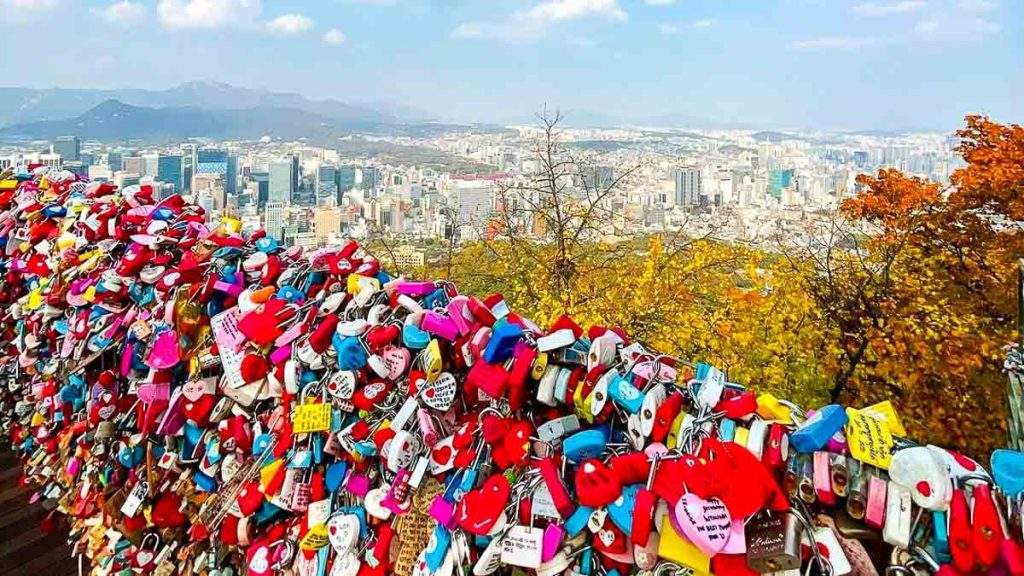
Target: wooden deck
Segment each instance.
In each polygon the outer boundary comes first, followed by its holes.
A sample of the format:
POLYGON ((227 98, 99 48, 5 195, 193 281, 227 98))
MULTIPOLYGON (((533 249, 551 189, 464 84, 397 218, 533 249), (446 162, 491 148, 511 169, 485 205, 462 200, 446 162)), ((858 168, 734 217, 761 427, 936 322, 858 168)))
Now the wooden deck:
POLYGON ((32 490, 17 486, 20 470, 19 463, 9 451, 1 451, 0 456, 0 575, 37 576, 70 576, 79 574, 77 560, 70 558, 70 548, 67 544, 67 523, 58 519, 59 515, 55 515, 56 527, 50 534, 45 534, 40 527, 40 522, 49 514, 38 504, 28 504, 32 490))

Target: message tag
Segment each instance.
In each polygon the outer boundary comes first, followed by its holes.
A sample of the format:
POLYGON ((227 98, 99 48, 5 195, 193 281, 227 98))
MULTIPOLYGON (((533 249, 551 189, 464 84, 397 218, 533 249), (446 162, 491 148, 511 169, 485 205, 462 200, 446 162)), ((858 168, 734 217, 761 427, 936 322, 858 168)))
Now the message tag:
POLYGON ((123 503, 120 510, 126 517, 134 517, 138 511, 148 493, 148 483, 143 481, 136 484, 131 491, 123 503))
POLYGON ((860 412, 873 416, 884 422, 892 434, 898 436, 907 436, 907 432, 903 425, 901 420, 891 402, 887 400, 861 409, 860 412))
POLYGON ((732 521, 727 508, 723 502, 717 498, 704 499, 692 493, 687 493, 675 505, 673 517, 684 535, 703 552, 710 556, 719 552, 726 544, 732 529, 732 521))
POLYGON ((247 384, 242 375, 241 367, 244 355, 238 351, 237 345, 244 340, 244 336, 238 329, 238 323, 242 313, 237 306, 211 318, 210 323, 218 349, 221 362, 224 369, 223 374, 228 387, 232 389, 239 388, 247 384))
POLYGON ((891 461, 894 442, 892 433, 883 421, 866 413, 851 408, 847 408, 849 420, 845 428, 847 438, 852 456, 859 461, 887 470, 891 461))
POLYGON ((331 425, 331 404, 305 404, 296 406, 294 411, 293 428, 293 433, 298 434, 314 432, 320 432, 329 430, 331 425))
POLYGON ((502 563, 521 567, 535 569, 540 566, 542 557, 543 529, 525 526, 513 526, 508 532, 502 542, 501 559, 502 563))
POLYGON ((327 529, 323 523, 312 526, 300 542, 300 548, 305 551, 313 551, 318 550, 326 546, 330 543, 328 536, 327 529))

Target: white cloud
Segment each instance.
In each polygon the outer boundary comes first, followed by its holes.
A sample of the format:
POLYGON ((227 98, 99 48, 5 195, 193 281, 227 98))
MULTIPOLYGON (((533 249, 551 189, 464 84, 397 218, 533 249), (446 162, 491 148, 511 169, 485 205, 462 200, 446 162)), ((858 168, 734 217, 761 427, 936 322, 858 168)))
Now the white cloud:
POLYGON ((957 6, 961 9, 967 11, 978 12, 992 10, 998 7, 998 3, 994 0, 959 0, 957 6))
POLYGON ((308 31, 313 28, 314 24, 313 20, 301 14, 286 14, 273 19, 267 23, 266 28, 270 33, 283 36, 300 34, 308 31))
POLYGON ((261 5, 260 0, 159 0, 157 10, 160 21, 167 27, 176 28, 213 29, 233 24, 247 22, 258 16, 261 11, 261 5))
POLYGON ((796 41, 790 43, 790 48, 796 50, 814 51, 815 50, 851 50, 860 48, 869 42, 863 39, 858 39, 845 36, 832 36, 796 41))
POLYGON ((597 46, 598 42, 594 39, 583 37, 570 37, 567 41, 568 45, 581 48, 592 48, 597 46))
POLYGON ((601 16, 615 20, 624 20, 628 18, 627 14, 618 4, 618 0, 545 0, 517 17, 528 22, 533 22, 542 26, 561 21, 578 19, 590 16, 601 16))
POLYGON ((911 12, 925 8, 928 4, 926 0, 901 0, 901 1, 889 3, 866 3, 857 5, 853 7, 853 11, 858 14, 871 17, 887 16, 895 14, 911 12))
POLYGON ((325 43, 332 45, 339 45, 345 42, 346 38, 344 32, 338 29, 332 29, 324 34, 323 39, 325 43))
POLYGON ((692 23, 693 28, 706 28, 710 27, 714 25, 714 20, 704 19, 702 20, 697 20, 692 23))
POLYGON ((938 30, 939 26, 938 20, 928 20, 922 21, 917 24, 914 29, 917 32, 924 34, 933 34, 938 30))
POLYGON ((112 24, 125 26, 139 23, 146 18, 146 7, 140 2, 134 2, 130 0, 121 0, 97 12, 103 19, 112 24))
POLYGON ((624 21, 628 19, 628 15, 621 7, 618 0, 543 0, 529 9, 513 13, 506 22, 468 22, 462 24, 452 31, 452 36, 461 38, 480 37, 493 37, 508 41, 529 41, 541 38, 550 26, 568 21, 597 17, 613 21, 624 21))
POLYGON ((11 10, 36 11, 43 11, 52 9, 58 4, 58 0, 0 0, 0 6, 11 10))
POLYGON ((658 26, 658 30, 660 34, 667 35, 672 35, 677 34, 680 30, 678 25, 670 23, 660 23, 658 26))
POLYGON ((644 4, 651 6, 666 6, 674 4, 676 0, 644 0, 644 4))

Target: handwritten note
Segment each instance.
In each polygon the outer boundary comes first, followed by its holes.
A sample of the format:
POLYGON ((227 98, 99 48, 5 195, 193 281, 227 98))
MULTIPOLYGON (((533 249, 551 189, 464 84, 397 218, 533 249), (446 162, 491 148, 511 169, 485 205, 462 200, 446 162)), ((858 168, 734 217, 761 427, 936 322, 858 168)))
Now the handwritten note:
POLYGON ((244 355, 240 352, 239 344, 244 341, 244 336, 238 329, 238 323, 242 313, 237 306, 211 317, 211 325, 213 333, 219 352, 220 359, 223 367, 225 380, 229 388, 234 389, 247 385, 241 374, 241 366, 244 355))
POLYGON ((891 460, 894 443, 893 436, 885 422, 869 414, 851 408, 847 408, 849 420, 845 428, 847 438, 852 456, 859 461, 879 467, 883 469, 888 469, 891 460))
POLYGON ((295 406, 293 424, 293 433, 298 434, 305 433, 326 431, 330 429, 332 416, 330 404, 304 404, 295 406))

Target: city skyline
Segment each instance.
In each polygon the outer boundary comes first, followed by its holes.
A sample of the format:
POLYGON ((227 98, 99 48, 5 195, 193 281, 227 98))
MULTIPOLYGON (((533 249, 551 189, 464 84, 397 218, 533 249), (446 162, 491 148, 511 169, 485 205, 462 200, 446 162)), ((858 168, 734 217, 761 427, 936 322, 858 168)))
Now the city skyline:
POLYGON ((992 0, 889 0, 877 2, 802 0, 776 0, 736 5, 700 0, 521 0, 493 2, 470 0, 332 0, 328 2, 235 0, 0 0, 0 20, 27 22, 60 19, 83 22, 70 33, 47 36, 45 61, 25 66, 25 46, 38 50, 34 26, 9 26, 0 44, 0 66, 20 72, 4 82, 5 86, 162 89, 199 79, 355 103, 385 102, 420 109, 440 121, 524 123, 546 103, 567 111, 570 123, 790 127, 834 129, 949 130, 961 125, 964 114, 983 113, 1003 122, 1021 122, 1024 104, 1011 96, 1024 91, 1024 3, 992 0))

